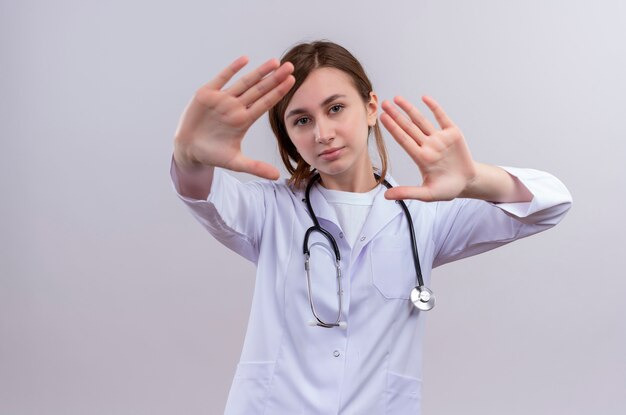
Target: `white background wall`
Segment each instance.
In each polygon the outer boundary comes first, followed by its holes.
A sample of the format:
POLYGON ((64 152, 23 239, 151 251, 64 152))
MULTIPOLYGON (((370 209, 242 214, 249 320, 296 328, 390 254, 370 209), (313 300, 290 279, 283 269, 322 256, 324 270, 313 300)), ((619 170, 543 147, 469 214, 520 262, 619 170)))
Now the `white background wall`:
MULTIPOLYGON (((575 199, 574 209, 557 229, 483 255, 437 269, 432 277, 439 304, 429 317, 425 350, 424 407, 425 414, 623 414, 626 409, 626 359, 624 218, 625 204, 626 4, 622 1, 390 1, 176 1, 26 0, 0 3, 0 186, 0 414, 209 414, 222 412, 242 344, 253 287, 254 267, 216 243, 188 214, 171 189, 169 171, 173 133, 182 110, 195 90, 241 53, 250 55, 253 66, 272 56, 278 57, 295 42, 326 37, 349 48, 364 64, 381 98, 402 94, 416 103, 422 94, 434 95, 464 132, 476 159, 485 162, 549 170, 567 184, 575 199)), ((278 165, 280 160, 265 118, 251 129, 245 151, 278 165)), ((394 175, 401 183, 418 183, 417 169, 389 136, 394 175)))

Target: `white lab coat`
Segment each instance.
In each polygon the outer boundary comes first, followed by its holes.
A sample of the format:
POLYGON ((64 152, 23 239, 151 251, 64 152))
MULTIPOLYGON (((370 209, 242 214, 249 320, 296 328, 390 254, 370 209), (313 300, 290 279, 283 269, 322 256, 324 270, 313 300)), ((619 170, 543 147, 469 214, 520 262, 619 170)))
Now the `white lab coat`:
MULTIPOLYGON (((343 314, 347 329, 310 326, 312 314, 308 299, 302 249, 304 233, 313 224, 304 203, 304 191, 291 189, 285 182, 257 181, 241 183, 221 169, 216 169, 210 195, 206 201, 180 197, 200 223, 220 242, 257 265, 255 288, 245 342, 226 406, 226 414, 420 414, 422 366, 422 343, 425 313, 415 309, 408 299, 416 280, 406 219, 398 203, 384 199, 382 190, 377 196, 355 246, 351 249, 343 235, 334 212, 316 187, 311 190, 311 201, 320 224, 334 236, 340 248, 343 277, 343 314)), ((517 239, 545 230, 559 222, 571 205, 571 195, 560 181, 547 173, 527 169, 505 168, 530 190, 534 197, 530 203, 492 204, 477 200, 459 199, 449 202, 406 201, 413 219, 424 282, 429 287, 432 267, 483 252, 517 239)), ((337 306, 335 271, 322 243, 314 246, 312 265, 317 271, 312 281, 316 308, 327 321, 335 321, 337 306)), ((176 170, 171 170, 174 185, 178 192, 176 170)))

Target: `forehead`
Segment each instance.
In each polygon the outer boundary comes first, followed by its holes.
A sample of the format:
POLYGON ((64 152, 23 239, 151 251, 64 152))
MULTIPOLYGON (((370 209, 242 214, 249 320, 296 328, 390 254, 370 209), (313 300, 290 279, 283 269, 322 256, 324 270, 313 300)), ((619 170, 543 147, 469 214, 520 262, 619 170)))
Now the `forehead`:
POLYGON ((316 106, 329 96, 336 94, 345 95, 349 97, 358 96, 358 93, 350 76, 341 70, 334 68, 323 67, 313 70, 301 85, 296 91, 286 109, 288 110, 293 107, 305 107, 308 105, 316 106))

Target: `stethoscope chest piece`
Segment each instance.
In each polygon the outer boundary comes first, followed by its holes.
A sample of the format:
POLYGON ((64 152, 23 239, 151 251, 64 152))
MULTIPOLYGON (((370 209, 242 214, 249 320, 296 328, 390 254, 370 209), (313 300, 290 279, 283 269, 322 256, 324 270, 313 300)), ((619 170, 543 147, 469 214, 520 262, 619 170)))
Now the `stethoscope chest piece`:
POLYGON ((424 286, 418 286, 413 288, 410 295, 410 298, 414 306, 418 309, 423 311, 427 311, 433 308, 435 304, 435 297, 431 290, 424 286))

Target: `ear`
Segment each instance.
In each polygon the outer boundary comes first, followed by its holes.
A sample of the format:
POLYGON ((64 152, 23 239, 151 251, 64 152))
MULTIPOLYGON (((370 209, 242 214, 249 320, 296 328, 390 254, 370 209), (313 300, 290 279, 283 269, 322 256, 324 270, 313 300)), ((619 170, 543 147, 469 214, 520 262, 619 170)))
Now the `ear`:
POLYGON ((370 94, 370 101, 366 104, 367 116, 367 122, 369 127, 373 127, 376 124, 378 116, 378 98, 376 94, 372 91, 370 94))

